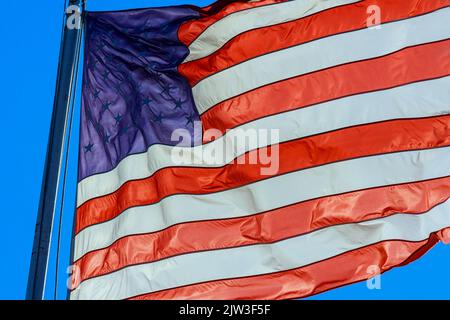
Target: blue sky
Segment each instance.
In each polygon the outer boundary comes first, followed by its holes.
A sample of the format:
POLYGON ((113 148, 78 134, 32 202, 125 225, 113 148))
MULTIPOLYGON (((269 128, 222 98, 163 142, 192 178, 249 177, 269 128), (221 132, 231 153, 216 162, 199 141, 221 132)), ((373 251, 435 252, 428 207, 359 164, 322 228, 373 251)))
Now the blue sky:
MULTIPOLYGON (((52 107, 59 50, 63 0, 51 0, 41 1, 38 6, 35 1, 4 1, 2 19, 0 19, 0 34, 2 38, 2 44, 0 52, 0 92, 1 114, 0 136, 2 147, 2 153, 0 158, 1 178, 0 194, 2 206, 0 210, 3 226, 0 238, 2 245, 2 253, 0 257, 0 299, 24 299, 25 293, 38 203, 52 107)), ((382 290, 368 290, 364 282, 334 290, 317 296, 312 299, 450 299, 450 275, 448 271, 450 263, 450 247, 439 244, 423 258, 405 267, 394 269, 381 277, 382 290)), ((67 179, 67 195, 64 208, 58 293, 58 298, 65 298, 66 291, 65 286, 70 240, 71 222, 73 218, 74 199, 76 178, 77 116, 75 116, 72 145, 69 155, 69 173, 67 179)), ((111 10, 179 4, 187 2, 171 0, 88 0, 88 10, 111 10)), ((49 273, 46 297, 52 299, 55 273, 53 253, 49 273)), ((210 1, 193 0, 189 3, 201 6, 207 5, 210 1)), ((78 104, 74 114, 79 113, 78 104)))

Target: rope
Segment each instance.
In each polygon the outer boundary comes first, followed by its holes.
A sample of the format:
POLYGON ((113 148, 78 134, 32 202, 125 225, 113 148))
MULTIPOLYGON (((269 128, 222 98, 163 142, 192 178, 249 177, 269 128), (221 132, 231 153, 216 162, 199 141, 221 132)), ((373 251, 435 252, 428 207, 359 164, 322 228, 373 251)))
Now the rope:
MULTIPOLYGON (((63 177, 62 182, 61 200, 59 208, 59 219, 58 228, 57 245, 56 256, 55 277, 54 296, 54 300, 58 300, 57 299, 59 268, 59 263, 61 247, 61 239, 64 211, 65 196, 67 184, 67 180, 69 159, 70 148, 74 117, 73 117, 76 100, 76 91, 78 80, 79 70, 80 50, 82 35, 82 28, 78 32, 76 45, 75 50, 75 60, 74 71, 75 73, 73 81, 71 84, 70 95, 70 107, 68 123, 69 123, 68 133, 67 140, 67 145, 65 151, 65 160, 63 177)), ((66 133, 66 128, 64 130, 66 133)))

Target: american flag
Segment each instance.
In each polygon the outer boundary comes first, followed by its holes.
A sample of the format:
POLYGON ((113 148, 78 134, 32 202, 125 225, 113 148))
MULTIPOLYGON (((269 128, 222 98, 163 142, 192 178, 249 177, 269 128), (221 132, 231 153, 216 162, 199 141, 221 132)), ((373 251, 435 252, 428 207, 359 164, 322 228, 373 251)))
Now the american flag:
POLYGON ((76 220, 73 259, 76 272, 71 293, 71 299, 287 299, 304 297, 363 280, 417 259, 439 241, 450 240, 450 0, 265 0, 257 1, 219 1, 203 9, 190 5, 111 12, 88 12, 86 16, 84 65, 76 220), (257 132, 256 143, 231 143, 241 133, 257 132))

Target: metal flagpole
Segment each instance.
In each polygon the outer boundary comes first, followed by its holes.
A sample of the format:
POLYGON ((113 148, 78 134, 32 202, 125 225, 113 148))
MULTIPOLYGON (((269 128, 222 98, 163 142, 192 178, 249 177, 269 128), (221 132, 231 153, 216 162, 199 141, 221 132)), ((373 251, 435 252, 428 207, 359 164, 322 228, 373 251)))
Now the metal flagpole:
POLYGON ((69 0, 69 6, 66 11, 65 21, 60 52, 56 88, 48 144, 38 212, 28 282, 26 299, 41 300, 44 298, 44 294, 47 270, 50 250, 51 238, 54 216, 56 202, 58 194, 58 185, 67 120, 74 83, 73 82, 74 76, 77 70, 75 70, 77 53, 78 48, 77 44, 77 40, 81 32, 81 19, 79 14, 81 11, 81 0, 69 0))

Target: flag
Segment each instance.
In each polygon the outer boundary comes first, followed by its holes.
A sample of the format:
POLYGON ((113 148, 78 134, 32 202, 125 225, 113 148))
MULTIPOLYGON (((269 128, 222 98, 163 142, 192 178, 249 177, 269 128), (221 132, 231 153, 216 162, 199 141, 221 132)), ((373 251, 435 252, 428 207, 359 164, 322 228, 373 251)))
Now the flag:
POLYGON ((219 1, 207 7, 179 6, 110 12, 87 12, 86 23, 77 202, 73 255, 74 269, 71 299, 290 299, 304 297, 367 279, 417 259, 439 241, 450 239, 450 104, 450 0, 297 0, 265 0, 257 1, 219 1))

